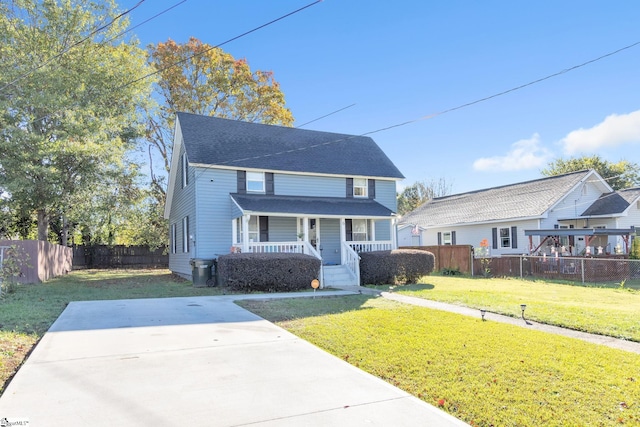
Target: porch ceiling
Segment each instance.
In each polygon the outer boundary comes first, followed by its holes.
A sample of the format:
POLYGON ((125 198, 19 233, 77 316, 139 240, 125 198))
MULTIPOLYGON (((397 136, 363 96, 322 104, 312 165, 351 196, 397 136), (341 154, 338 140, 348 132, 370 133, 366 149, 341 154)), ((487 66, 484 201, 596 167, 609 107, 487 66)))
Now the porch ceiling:
POLYGON ((395 215, 394 212, 372 199, 325 197, 280 196, 257 194, 241 194, 233 193, 230 197, 244 213, 271 215, 317 216, 328 217, 346 217, 389 218, 395 215))

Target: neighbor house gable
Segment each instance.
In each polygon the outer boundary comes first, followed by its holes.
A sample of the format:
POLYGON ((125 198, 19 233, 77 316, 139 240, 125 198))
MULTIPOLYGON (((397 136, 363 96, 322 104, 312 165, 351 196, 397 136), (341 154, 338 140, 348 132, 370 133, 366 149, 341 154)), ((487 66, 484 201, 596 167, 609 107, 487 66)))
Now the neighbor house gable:
POLYGON ((501 223, 507 221, 537 219, 544 218, 552 209, 556 209, 566 198, 568 194, 574 191, 587 180, 592 180, 603 183, 605 189, 610 187, 593 170, 577 172, 525 182, 432 199, 403 217, 399 223, 416 224, 425 228, 462 225, 501 223))

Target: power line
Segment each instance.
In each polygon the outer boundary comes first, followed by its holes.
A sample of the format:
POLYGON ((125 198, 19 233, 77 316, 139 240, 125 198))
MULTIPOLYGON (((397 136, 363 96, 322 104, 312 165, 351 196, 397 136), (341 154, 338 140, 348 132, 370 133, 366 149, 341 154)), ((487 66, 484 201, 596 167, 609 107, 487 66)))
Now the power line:
POLYGON ((347 109, 356 105, 355 103, 350 105, 334 111, 312 120, 297 126, 296 127, 296 128, 300 128, 309 124, 327 117, 347 109))
POLYGON ((209 48, 201 52, 195 54, 164 67, 146 75, 117 87, 116 90, 124 88, 145 79, 162 72, 177 65, 179 65, 195 57, 203 55, 212 50, 220 47, 259 30, 300 12, 324 0, 317 0, 300 8, 277 18, 273 20, 252 29, 209 48))
POLYGON ((402 122, 357 135, 352 135, 334 140, 298 148, 293 150, 289 150, 263 155, 250 157, 222 162, 218 164, 229 164, 244 161, 285 154, 292 152, 307 150, 360 137, 369 135, 429 119, 471 106, 527 87, 564 74, 609 57, 634 47, 640 45, 640 41, 638 41, 585 62, 546 76, 492 95, 488 96, 469 102, 444 110, 415 119, 402 122))
POLYGON ((131 8, 119 14, 106 24, 94 30, 85 37, 65 49, 61 52, 51 57, 36 67, 18 77, 12 81, 4 85, 0 90, 0 92, 14 84, 57 59, 61 57, 72 49, 87 41, 96 34, 104 30, 114 24, 119 19, 130 13, 141 5, 145 0, 140 0, 137 4, 131 8))
MULTIPOLYGON (((211 50, 229 43, 254 32, 302 11, 314 5, 323 1, 324 0, 317 0, 298 9, 288 13, 268 22, 227 40, 215 46, 213 46, 202 52, 193 55, 185 59, 181 60, 161 69, 126 83, 113 89, 113 93, 117 91, 161 72, 167 69, 180 64, 194 57, 202 55, 211 50)), ((57 111, 27 122, 26 124, 33 123, 48 118, 62 111, 57 111)))
POLYGON ((477 104, 527 87, 564 74, 614 55, 623 51, 634 47, 640 45, 640 41, 636 42, 582 63, 565 69, 560 71, 507 90, 485 97, 463 104, 442 111, 427 115, 411 120, 375 130, 362 135, 368 135, 386 130, 429 119, 451 112, 477 104))

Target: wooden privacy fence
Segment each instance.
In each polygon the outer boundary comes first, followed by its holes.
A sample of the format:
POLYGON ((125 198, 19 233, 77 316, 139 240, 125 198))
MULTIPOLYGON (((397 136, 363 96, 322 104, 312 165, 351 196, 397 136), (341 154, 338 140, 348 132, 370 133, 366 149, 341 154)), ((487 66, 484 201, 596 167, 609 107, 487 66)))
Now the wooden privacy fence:
POLYGON ((472 245, 440 245, 438 246, 404 246, 399 249, 411 249, 424 250, 433 253, 435 257, 435 271, 440 271, 444 269, 458 270, 464 274, 471 274, 472 262, 472 245))
POLYGON ((15 279, 20 283, 37 283, 46 281, 57 276, 66 274, 71 271, 73 254, 71 248, 49 243, 45 241, 31 240, 0 240, 0 247, 9 248, 12 250, 4 249, 4 256, 18 256, 18 261, 21 265, 21 274, 15 279))
POLYGON ((103 245, 93 245, 91 246, 77 246, 73 248, 73 267, 77 269, 88 268, 168 268, 169 257, 165 246, 152 250, 145 246, 103 245))

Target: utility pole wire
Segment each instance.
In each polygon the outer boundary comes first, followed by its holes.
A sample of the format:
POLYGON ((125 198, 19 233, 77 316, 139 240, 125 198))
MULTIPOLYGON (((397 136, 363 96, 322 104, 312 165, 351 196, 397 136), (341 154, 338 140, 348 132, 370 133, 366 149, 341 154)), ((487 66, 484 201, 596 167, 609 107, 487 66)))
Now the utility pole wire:
POLYGON ((29 76, 38 70, 55 60, 61 57, 72 49, 89 40, 91 37, 110 26, 118 20, 131 12, 140 6, 145 0, 140 0, 135 6, 130 9, 123 12, 118 15, 108 23, 94 30, 84 38, 68 47, 61 52, 51 57, 36 67, 18 77, 12 81, 4 85, 0 90, 0 92, 8 87, 29 76))

